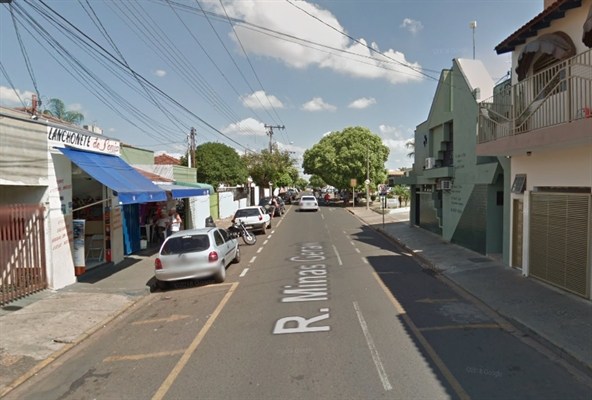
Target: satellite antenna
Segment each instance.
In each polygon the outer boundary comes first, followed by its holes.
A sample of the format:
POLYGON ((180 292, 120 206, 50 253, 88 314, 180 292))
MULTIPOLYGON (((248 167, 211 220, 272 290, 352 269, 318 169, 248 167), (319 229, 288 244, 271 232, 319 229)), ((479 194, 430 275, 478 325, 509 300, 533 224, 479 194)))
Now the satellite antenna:
POLYGON ((477 24, 477 22, 475 21, 473 21, 470 23, 470 27, 473 31, 473 59, 475 59, 475 31, 477 24))

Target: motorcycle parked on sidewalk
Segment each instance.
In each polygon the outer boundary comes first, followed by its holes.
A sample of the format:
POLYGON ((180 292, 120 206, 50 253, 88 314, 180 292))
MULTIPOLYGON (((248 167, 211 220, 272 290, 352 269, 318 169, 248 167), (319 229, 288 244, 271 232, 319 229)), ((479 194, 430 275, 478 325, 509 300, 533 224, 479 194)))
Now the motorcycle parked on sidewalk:
POLYGON ((245 244, 250 245, 254 245, 257 240, 255 234, 246 229, 245 225, 240 221, 238 221, 232 225, 227 229, 228 235, 232 238, 237 239, 241 236, 245 244))

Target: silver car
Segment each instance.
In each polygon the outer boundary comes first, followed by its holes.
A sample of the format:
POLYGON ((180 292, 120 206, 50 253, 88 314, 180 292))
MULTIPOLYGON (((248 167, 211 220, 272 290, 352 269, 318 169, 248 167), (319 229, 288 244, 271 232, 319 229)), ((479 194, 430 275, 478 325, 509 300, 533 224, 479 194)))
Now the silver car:
POLYGON ((217 283, 225 282, 226 274, 226 267, 232 262, 236 263, 240 262, 240 250, 237 239, 230 238, 225 230, 215 227, 189 230, 177 232, 167 238, 164 242, 155 261, 155 275, 157 286, 162 289, 166 287, 168 282, 178 281, 188 279, 199 279, 212 276, 217 283))
POLYGON ((317 211, 319 210, 317 199, 313 196, 305 195, 300 198, 299 203, 299 211, 306 211, 310 210, 317 211))

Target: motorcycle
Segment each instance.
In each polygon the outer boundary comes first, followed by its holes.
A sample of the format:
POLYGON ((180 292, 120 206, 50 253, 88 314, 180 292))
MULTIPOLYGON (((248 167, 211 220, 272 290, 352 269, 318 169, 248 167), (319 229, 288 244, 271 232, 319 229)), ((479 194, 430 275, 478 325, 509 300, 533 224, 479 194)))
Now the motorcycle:
POLYGON ((246 229, 244 225, 240 220, 232 225, 227 229, 228 235, 232 238, 237 239, 241 236, 245 244, 250 245, 254 245, 257 240, 255 234, 246 229))

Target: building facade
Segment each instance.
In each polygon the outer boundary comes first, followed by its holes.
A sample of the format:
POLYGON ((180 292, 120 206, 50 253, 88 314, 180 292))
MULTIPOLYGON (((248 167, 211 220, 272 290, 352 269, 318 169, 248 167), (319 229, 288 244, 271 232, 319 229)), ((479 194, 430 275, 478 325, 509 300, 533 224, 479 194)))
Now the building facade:
POLYGON ((502 259, 507 257, 507 247, 504 243, 504 213, 508 211, 506 190, 509 185, 508 173, 509 163, 503 158, 477 156, 475 149, 477 129, 478 101, 482 98, 492 96, 494 84, 480 60, 454 59, 452 68, 442 72, 427 121, 417 126, 415 133, 415 160, 412 170, 406 172, 404 177, 396 178, 394 183, 411 185, 411 197, 410 223, 442 236, 446 240, 483 254, 502 259))
POLYGON ((592 57, 590 31, 592 27, 592 0, 561 0, 553 2, 545 0, 543 11, 495 47, 498 54, 512 53, 512 77, 497 88, 493 96, 481 103, 477 155, 505 157, 511 161, 511 192, 509 221, 510 265, 521 270, 524 276, 530 276, 586 298, 591 299, 591 269, 592 123, 592 57))

